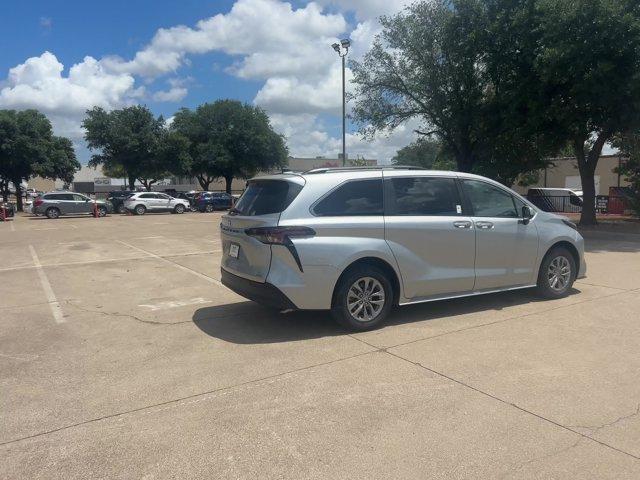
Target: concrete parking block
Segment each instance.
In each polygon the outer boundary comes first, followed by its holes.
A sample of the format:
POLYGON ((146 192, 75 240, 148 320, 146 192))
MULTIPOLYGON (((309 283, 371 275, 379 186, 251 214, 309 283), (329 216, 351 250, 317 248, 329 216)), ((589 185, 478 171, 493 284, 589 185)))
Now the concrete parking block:
POLYGON ((562 309, 475 329, 466 330, 390 349, 394 353, 559 423, 581 431, 640 458, 640 430, 638 424, 640 401, 640 354, 639 291, 627 292, 562 309))
POLYGON ((541 312, 550 312, 558 309, 567 308, 585 301, 591 301, 621 292, 615 289, 580 284, 575 287, 571 295, 565 298, 551 301, 542 299, 531 289, 441 301, 400 307, 395 310, 388 325, 374 331, 355 334, 356 337, 378 347, 389 347, 440 335, 455 331, 478 327, 522 317, 541 312))
POLYGON ((241 386, 112 417, 1 446, 6 473, 11 478, 167 478, 346 478, 363 479, 410 478, 569 478, 632 479, 640 476, 640 462, 607 448, 384 353, 379 352, 316 367, 241 386))
POLYGON ((326 362, 332 361, 374 350, 363 343, 344 335, 338 336, 334 324, 325 318, 308 319, 303 325, 297 319, 267 312, 247 302, 219 307, 195 305, 172 309, 171 324, 155 323, 135 314, 114 314, 107 311, 80 309, 67 302, 62 305, 68 317, 65 324, 57 325, 52 321, 46 305, 32 308, 8 309, 2 312, 6 333, 0 337, 0 353, 11 357, 0 357, 0 377, 3 381, 0 442, 36 434, 101 417, 235 385, 326 362), (20 361, 25 355, 30 361, 20 361))

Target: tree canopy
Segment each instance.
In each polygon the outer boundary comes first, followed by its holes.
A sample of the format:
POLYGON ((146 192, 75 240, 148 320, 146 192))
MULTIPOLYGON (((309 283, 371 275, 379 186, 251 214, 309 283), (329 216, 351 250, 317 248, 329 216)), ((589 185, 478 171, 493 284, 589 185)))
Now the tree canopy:
POLYGON ((454 170, 456 166, 454 161, 449 153, 445 151, 441 142, 423 137, 397 151, 392 160, 393 165, 399 165, 416 166, 429 169, 442 170, 454 170))
POLYGON ((96 151, 88 164, 92 166, 103 165, 106 171, 117 172, 124 172, 129 182, 129 188, 133 189, 136 178, 149 190, 154 183, 180 170, 182 166, 179 162, 180 156, 172 158, 172 137, 167 130, 162 116, 155 117, 146 106, 131 106, 107 112, 102 107, 95 107, 87 112, 87 116, 83 122, 85 137, 89 149, 96 151))
POLYGON ((53 179, 61 179, 68 183, 73 179, 74 173, 81 167, 76 158, 72 142, 68 138, 53 136, 51 123, 45 115, 35 110, 16 111, 12 110, 0 110, 0 180, 6 188, 11 181, 16 189, 18 209, 22 209, 21 183, 35 176, 53 179))
POLYGON ((354 116, 365 136, 393 128, 413 118, 424 124, 417 132, 436 136, 454 156, 458 170, 486 174, 510 186, 518 177, 544 167, 549 156, 568 144, 572 145, 580 170, 585 198, 581 223, 595 222, 595 192, 593 174, 603 146, 615 132, 627 127, 639 118, 640 34, 640 5, 634 0, 434 0, 415 3, 396 15, 381 18, 383 30, 361 62, 353 62, 355 98, 354 116))
POLYGON ((213 103, 206 103, 193 110, 184 108, 176 114, 171 125, 171 131, 176 135, 173 139, 174 145, 180 142, 187 152, 186 160, 188 173, 197 178, 203 189, 207 190, 212 181, 218 178, 225 178, 227 192, 231 191, 232 178, 246 178, 261 170, 267 170, 285 165, 288 153, 284 138, 273 130, 266 113, 260 108, 233 100, 219 100, 213 103))

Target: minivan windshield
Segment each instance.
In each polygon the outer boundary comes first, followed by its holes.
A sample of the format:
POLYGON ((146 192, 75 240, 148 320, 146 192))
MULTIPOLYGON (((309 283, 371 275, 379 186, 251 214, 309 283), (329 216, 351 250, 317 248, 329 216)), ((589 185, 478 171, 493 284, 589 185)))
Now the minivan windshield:
POLYGON ((303 186, 296 183, 282 180, 257 180, 249 182, 247 188, 235 206, 230 212, 230 214, 247 216, 254 216, 274 214, 280 213, 288 207, 302 189, 303 186))

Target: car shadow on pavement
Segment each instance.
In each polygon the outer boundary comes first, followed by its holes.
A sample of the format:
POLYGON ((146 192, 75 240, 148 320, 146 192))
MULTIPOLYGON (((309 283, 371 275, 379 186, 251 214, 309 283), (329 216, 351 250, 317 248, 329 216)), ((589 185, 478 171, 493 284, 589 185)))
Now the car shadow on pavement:
MULTIPOLYGON (((236 344, 258 344, 288 342, 341 335, 350 333, 334 322, 329 311, 304 311, 281 313, 248 301, 239 303, 204 307, 195 311, 192 320, 201 331, 212 337, 236 344)), ((539 302, 548 302, 551 308, 553 301, 543 299, 536 296, 534 290, 521 290, 410 305, 395 308, 383 328, 387 328, 415 322, 428 321, 458 316, 489 311, 499 311, 505 308, 539 302)), ((570 295, 580 293, 579 289, 573 288, 570 295)))
POLYGON ((239 344, 257 344, 289 342, 345 334, 344 330, 333 322, 329 311, 296 311, 288 313, 281 313, 275 310, 263 307, 253 302, 245 302, 200 308, 194 312, 192 319, 196 326, 208 335, 226 341, 239 344))

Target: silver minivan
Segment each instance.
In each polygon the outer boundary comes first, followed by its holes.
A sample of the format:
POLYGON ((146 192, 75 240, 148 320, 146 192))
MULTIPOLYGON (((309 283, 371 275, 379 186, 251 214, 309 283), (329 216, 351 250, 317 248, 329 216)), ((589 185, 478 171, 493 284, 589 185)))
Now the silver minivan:
POLYGON ((223 284, 244 297, 280 310, 305 309, 331 310, 337 321, 353 330, 368 330, 381 324, 394 306, 531 287, 547 298, 559 298, 568 294, 575 279, 585 277, 584 242, 575 225, 566 218, 541 211, 516 193, 496 182, 478 175, 400 167, 318 169, 300 174, 290 173, 258 177, 249 181, 246 190, 233 209, 221 219, 221 233, 223 248, 221 271, 223 284))

